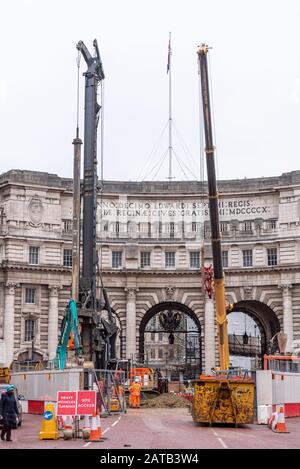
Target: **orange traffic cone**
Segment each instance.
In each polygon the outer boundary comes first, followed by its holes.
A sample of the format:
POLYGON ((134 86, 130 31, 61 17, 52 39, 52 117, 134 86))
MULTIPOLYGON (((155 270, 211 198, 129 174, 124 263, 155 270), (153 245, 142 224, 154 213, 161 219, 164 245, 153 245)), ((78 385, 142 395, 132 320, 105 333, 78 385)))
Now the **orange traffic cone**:
POLYGON ((92 419, 91 429, 89 439, 89 441, 97 442, 101 441, 100 439, 99 432, 97 424, 97 417, 95 413, 94 412, 92 419))
POLYGON ((278 414, 278 418, 274 429, 272 428, 273 431, 277 433, 289 433, 286 428, 284 412, 284 408, 282 405, 278 414))

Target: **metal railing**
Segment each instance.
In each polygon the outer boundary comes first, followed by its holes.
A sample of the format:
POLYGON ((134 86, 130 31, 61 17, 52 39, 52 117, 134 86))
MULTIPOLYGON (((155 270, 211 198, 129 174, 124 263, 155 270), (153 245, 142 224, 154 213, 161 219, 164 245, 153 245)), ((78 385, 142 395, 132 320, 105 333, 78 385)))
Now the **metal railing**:
POLYGON ((264 355, 264 370, 268 370, 284 372, 296 373, 300 373, 300 356, 294 356, 288 355, 284 356, 268 355, 264 355))

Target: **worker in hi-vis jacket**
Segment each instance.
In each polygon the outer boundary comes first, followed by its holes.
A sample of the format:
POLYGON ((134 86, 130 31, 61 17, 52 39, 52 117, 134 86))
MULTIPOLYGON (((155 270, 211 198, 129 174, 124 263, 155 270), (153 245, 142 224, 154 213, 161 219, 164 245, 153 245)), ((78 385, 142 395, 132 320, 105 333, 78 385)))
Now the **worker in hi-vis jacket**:
POLYGON ((140 398, 141 386, 138 378, 135 378, 135 382, 131 385, 129 389, 130 395, 130 405, 134 408, 139 408, 140 406, 140 398))

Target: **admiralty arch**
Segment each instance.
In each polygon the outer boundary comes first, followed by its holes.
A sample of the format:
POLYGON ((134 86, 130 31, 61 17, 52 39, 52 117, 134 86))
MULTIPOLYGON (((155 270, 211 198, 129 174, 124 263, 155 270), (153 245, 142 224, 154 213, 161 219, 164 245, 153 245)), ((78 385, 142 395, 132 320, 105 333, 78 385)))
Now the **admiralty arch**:
MULTIPOLYGON (((213 295, 210 299, 203 282, 202 267, 211 265, 210 236, 207 199, 201 195, 198 181, 142 182, 106 181, 98 197, 97 230, 98 251, 103 278, 119 327, 118 350, 120 358, 131 358, 135 364, 142 363, 175 370, 178 358, 198 371, 208 371, 218 363, 213 295), (173 330, 167 327, 173 320, 173 330)), ((241 320, 235 319, 236 331, 231 330, 231 353, 260 357, 274 347, 274 336, 281 330, 287 334, 286 352, 291 352, 300 347, 300 170, 275 177, 222 181, 218 182, 223 264, 225 275, 226 299, 231 308, 227 318, 240 314, 241 320), (253 350, 246 350, 252 338, 253 350)), ((30 171, 12 170, 0 176, 0 361, 2 366, 26 360, 48 361, 54 358, 63 315, 70 293, 72 254, 72 180, 52 174, 30 171)))

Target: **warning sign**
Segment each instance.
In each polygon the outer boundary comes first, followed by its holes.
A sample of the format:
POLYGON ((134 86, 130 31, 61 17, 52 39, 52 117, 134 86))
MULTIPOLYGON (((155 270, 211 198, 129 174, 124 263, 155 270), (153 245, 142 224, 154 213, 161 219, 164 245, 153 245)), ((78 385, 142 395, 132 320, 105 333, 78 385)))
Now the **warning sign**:
POLYGON ((77 391, 71 392, 58 391, 57 394, 57 414, 58 416, 67 415, 71 416, 72 415, 76 415, 77 391))
POLYGON ((96 413, 96 391, 78 391, 77 394, 77 410, 76 414, 79 415, 92 415, 95 411, 96 413))

